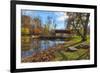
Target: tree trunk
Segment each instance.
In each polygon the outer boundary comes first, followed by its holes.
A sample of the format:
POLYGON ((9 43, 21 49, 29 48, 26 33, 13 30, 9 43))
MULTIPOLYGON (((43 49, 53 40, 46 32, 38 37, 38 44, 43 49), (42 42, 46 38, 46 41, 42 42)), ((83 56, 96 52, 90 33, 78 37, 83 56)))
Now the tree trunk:
POLYGON ((86 17, 87 17, 85 24, 83 25, 84 31, 82 41, 86 41, 87 39, 87 30, 89 18, 90 14, 88 13, 86 17))

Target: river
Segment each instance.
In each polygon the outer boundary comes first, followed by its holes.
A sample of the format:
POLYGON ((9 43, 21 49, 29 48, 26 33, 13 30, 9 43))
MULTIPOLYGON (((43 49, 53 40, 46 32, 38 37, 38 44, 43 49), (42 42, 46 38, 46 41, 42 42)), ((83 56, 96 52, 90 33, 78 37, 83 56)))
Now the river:
POLYGON ((64 40, 58 39, 53 40, 45 39, 46 40, 42 39, 33 39, 30 37, 25 37, 21 39, 21 57, 24 58, 28 56, 32 56, 30 55, 40 52, 49 48, 52 47, 56 46, 56 45, 64 43, 64 40))

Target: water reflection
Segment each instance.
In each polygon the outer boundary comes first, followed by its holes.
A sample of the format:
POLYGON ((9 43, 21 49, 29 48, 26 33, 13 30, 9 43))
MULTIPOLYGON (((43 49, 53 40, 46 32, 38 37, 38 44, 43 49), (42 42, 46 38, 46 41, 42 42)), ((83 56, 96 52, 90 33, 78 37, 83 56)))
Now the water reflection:
POLYGON ((32 39, 31 36, 22 36, 21 41, 21 46, 22 50, 21 48, 21 54, 22 58, 25 57, 30 56, 35 53, 48 49, 48 48, 56 46, 57 44, 64 43, 64 41, 60 40, 44 40, 40 39, 42 40, 38 39, 32 39))

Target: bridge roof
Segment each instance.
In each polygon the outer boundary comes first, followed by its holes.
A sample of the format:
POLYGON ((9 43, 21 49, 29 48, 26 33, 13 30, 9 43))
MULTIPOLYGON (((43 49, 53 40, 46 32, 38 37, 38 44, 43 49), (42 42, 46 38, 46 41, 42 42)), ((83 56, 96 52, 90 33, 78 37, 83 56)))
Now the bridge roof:
POLYGON ((55 30, 56 33, 70 33, 72 31, 66 30, 55 30))

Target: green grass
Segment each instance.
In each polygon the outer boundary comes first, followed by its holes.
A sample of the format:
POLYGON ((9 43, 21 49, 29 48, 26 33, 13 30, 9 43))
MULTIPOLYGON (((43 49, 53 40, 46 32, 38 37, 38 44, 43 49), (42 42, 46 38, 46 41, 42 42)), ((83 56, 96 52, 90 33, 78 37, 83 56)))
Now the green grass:
POLYGON ((87 42, 89 45, 90 43, 90 36, 88 34, 87 39, 86 43, 87 42))
MULTIPOLYGON (((55 53, 55 55, 56 57, 55 58, 56 61, 59 61, 59 60, 77 60, 77 59, 79 60, 79 59, 89 59, 89 55, 91 53, 87 52, 89 50, 84 48, 80 48, 76 51, 75 52, 65 51, 63 50, 63 51, 59 51, 55 53)), ((67 49, 68 48, 68 45, 75 44, 74 47, 75 45, 79 45, 80 43, 77 43, 77 42, 80 42, 81 41, 81 37, 80 36, 75 36, 70 41, 66 42, 66 44, 64 46, 65 49, 67 49), (76 43, 76 44, 75 43, 76 43)), ((89 36, 87 36, 87 41, 86 41, 89 44, 90 43, 90 37, 89 36)))
POLYGON ((74 41, 77 41, 75 42, 81 41, 81 37, 79 36, 75 36, 71 39, 74 41))
MULTIPOLYGON (((82 38, 81 37, 76 35, 76 36, 73 37, 72 40, 78 42, 76 41, 81 41, 82 38)), ((91 36, 87 35, 87 40, 86 40, 89 44, 90 40, 90 37, 91 36)))
POLYGON ((64 53, 68 58, 68 60, 76 60, 77 59, 86 52, 88 51, 85 49, 78 49, 78 51, 72 52, 64 52, 64 53))
POLYGON ((83 59, 87 59, 87 56, 89 59, 89 56, 86 55, 90 53, 89 52, 87 53, 87 49, 78 49, 80 50, 74 52, 66 51, 68 52, 64 51, 58 52, 55 53, 56 57, 55 59, 56 61, 63 60, 72 60, 83 59), (86 54, 84 54, 85 52, 86 54), (80 57, 81 56, 83 57, 80 57))

